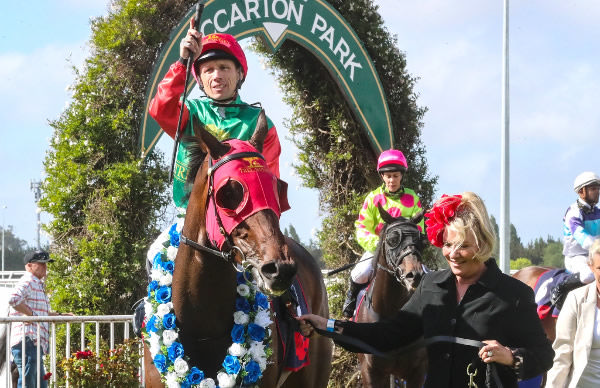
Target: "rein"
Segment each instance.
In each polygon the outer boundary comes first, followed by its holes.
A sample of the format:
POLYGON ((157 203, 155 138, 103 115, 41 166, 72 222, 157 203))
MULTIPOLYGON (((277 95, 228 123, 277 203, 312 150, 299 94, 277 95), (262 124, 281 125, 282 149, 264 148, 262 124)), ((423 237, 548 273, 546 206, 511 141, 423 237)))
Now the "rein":
MULTIPOLYGON (((335 332, 331 332, 317 328, 313 326, 313 328, 318 334, 332 339, 337 342, 344 343, 364 351, 364 353, 370 353, 381 358, 394 359, 403 354, 408 353, 422 347, 426 347, 433 344, 442 342, 451 343, 478 348, 478 349, 486 345, 485 343, 477 340, 468 339, 460 337, 448 336, 440 335, 427 338, 422 338, 408 345, 386 352, 382 352, 369 344, 361 340, 335 332)), ((498 375, 496 367, 496 363, 490 363, 486 365, 486 374, 490 376, 495 385, 491 385, 492 382, 486 381, 486 386, 500 388, 504 387, 498 375)))
POLYGON ((180 236, 180 242, 198 251, 209 253, 223 259, 234 266, 239 273, 238 267, 236 267, 234 258, 235 256, 234 250, 237 250, 241 256, 242 268, 246 260, 245 256, 242 250, 233 243, 230 235, 226 233, 219 215, 216 211, 216 205, 214 187, 214 172, 223 165, 233 160, 249 157, 258 157, 265 160, 262 154, 255 152, 240 152, 223 157, 218 162, 213 165, 213 160, 209 157, 209 168, 207 172, 209 179, 208 195, 212 197, 212 199, 215 204, 215 216, 219 225, 219 229, 221 233, 225 238, 231 248, 227 251, 221 251, 207 247, 187 237, 182 232, 180 236))

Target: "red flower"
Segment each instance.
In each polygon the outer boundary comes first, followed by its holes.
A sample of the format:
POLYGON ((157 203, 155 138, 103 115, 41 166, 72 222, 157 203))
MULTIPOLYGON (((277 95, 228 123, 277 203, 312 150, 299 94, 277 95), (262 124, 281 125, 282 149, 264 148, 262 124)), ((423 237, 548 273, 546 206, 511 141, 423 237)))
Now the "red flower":
POLYGON ((427 233, 429 241, 434 245, 441 248, 443 245, 443 233, 444 229, 452 220, 455 217, 457 209, 461 203, 462 195, 455 195, 449 196, 444 194, 433 206, 429 212, 425 214, 426 219, 425 223, 427 227, 427 233))
POLYGON ((76 358, 79 359, 87 359, 93 356, 93 353, 90 351, 77 351, 76 354, 76 358))
POLYGON ((53 373, 49 372, 47 373, 43 376, 43 380, 48 381, 50 378, 52 374, 53 373))

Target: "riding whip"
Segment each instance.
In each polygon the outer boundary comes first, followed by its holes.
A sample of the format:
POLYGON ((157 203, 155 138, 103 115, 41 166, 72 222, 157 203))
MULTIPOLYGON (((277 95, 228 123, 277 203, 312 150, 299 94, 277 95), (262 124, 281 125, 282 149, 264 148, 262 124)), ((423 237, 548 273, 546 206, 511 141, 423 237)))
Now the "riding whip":
MULTIPOLYGON (((187 63, 186 73, 184 85, 184 90, 182 95, 181 106, 179 114, 176 132, 175 137, 175 141, 172 154, 172 160, 169 175, 169 182, 173 181, 174 171, 174 167, 176 155, 181 135, 181 126, 182 118, 184 110, 187 91, 187 87, 193 63, 192 53, 190 51, 190 56, 188 56, 187 63)), ((201 17, 204 7, 203 1, 199 1, 196 6, 196 10, 194 19, 192 23, 195 30, 199 32, 200 21, 201 17)))

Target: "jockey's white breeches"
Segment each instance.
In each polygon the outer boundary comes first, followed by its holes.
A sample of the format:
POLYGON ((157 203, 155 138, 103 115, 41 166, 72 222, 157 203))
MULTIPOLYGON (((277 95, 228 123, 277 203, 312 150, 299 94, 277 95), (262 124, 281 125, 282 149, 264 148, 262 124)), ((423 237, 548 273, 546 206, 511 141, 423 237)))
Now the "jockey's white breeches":
POLYGON ((564 257, 564 263, 565 267, 569 272, 574 273, 579 273, 580 281, 585 284, 591 283, 594 279, 592 271, 587 263, 588 259, 588 256, 580 255, 575 256, 564 257))
POLYGON ((365 252, 354 267, 351 272, 351 278, 354 283, 365 284, 369 282, 371 278, 373 273, 372 260, 369 260, 374 257, 374 252, 365 252))

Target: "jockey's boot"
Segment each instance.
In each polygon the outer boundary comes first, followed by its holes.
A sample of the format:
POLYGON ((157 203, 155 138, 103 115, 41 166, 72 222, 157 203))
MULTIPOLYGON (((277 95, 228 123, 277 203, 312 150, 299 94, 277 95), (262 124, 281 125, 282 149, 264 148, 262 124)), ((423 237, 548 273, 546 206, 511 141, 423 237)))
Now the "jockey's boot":
POLYGON ((584 285, 580 280, 579 273, 573 273, 564 278, 559 284, 552 289, 551 294, 551 304, 560 310, 565 300, 568 293, 572 290, 580 287, 584 285))
POLYGON ((364 288, 367 284, 362 284, 356 283, 350 279, 350 286, 347 291, 346 298, 343 305, 343 315, 347 318, 352 318, 356 307, 357 297, 360 290, 364 288))
POLYGON ((134 313, 132 320, 132 328, 134 333, 137 337, 142 338, 142 330, 143 322, 145 315, 145 306, 142 300, 135 308, 134 313))

